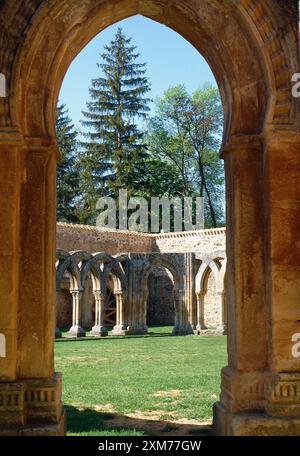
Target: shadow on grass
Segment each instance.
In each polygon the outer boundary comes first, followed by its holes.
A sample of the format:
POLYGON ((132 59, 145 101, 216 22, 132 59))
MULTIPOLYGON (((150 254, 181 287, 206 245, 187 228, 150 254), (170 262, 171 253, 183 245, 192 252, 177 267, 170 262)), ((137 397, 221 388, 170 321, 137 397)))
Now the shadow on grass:
MULTIPOLYGON (((162 337, 174 337, 174 336, 171 332, 165 333, 160 333, 150 332, 146 334, 141 334, 121 336, 117 336, 109 335, 105 337, 99 337, 89 336, 87 333, 87 336, 79 338, 71 338, 64 336, 58 339, 56 339, 56 342, 85 341, 106 340, 128 340, 141 338, 162 337)), ((183 334, 181 335, 176 335, 178 334, 174 335, 177 337, 182 336, 182 337, 187 336, 183 334)))
POLYGON ((144 417, 135 416, 131 417, 125 415, 114 413, 107 413, 88 408, 82 410, 72 406, 65 406, 67 414, 67 424, 68 434, 73 435, 98 435, 107 436, 116 435, 159 436, 208 436, 213 435, 212 428, 209 424, 189 424, 173 422, 174 421, 148 419, 144 417))

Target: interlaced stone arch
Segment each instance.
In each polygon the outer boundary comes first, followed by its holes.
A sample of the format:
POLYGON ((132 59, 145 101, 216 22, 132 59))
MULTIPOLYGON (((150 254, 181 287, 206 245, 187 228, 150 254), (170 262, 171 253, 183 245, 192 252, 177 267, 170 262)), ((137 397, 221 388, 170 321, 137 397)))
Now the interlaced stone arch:
POLYGON ((82 289, 81 284, 81 276, 80 271, 77 264, 74 259, 70 253, 60 249, 56 251, 57 264, 56 265, 56 291, 60 291, 63 278, 66 272, 70 272, 69 273, 71 280, 71 288, 74 290, 78 290, 82 289))
MULTIPOLYGON (((70 276, 70 292, 73 297, 73 323, 68 335, 71 337, 81 337, 86 335, 81 325, 81 299, 87 283, 89 275, 92 280, 92 288, 95 299, 95 309, 96 321, 91 334, 98 337, 107 335, 107 330, 103 322, 105 304, 107 289, 107 282, 109 274, 112 274, 117 304, 117 320, 115 329, 115 333, 120 333, 122 326, 122 331, 126 329, 123 322, 125 315, 127 284, 126 274, 122 263, 127 261, 126 255, 112 256, 103 252, 91 254, 87 252, 81 251, 67 252, 58 248, 56 255, 57 260, 56 271, 56 290, 60 291, 63 278, 67 271, 70 276)), ((61 336, 60 332, 56 327, 56 337, 61 336)))

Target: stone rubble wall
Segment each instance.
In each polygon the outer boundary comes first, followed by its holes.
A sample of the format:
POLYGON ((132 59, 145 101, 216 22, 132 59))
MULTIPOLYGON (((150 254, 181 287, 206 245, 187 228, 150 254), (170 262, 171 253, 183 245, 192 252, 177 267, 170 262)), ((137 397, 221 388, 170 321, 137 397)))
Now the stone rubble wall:
POLYGON ((173 253, 198 252, 210 254, 218 250, 225 250, 226 246, 226 228, 221 228, 177 233, 151 234, 105 229, 100 229, 94 226, 75 225, 58 222, 57 225, 57 248, 62 249, 67 251, 82 250, 90 252, 105 252, 111 255, 116 255, 124 253, 146 253, 150 252, 173 253))
POLYGON ((156 249, 155 240, 153 237, 146 234, 127 231, 123 231, 104 229, 99 229, 95 226, 75 225, 57 222, 57 248, 67 251, 81 250, 95 253, 98 252, 104 252, 114 256, 123 253, 137 253, 150 252, 156 249))
POLYGON ((191 252, 199 252, 209 254, 219 250, 225 250, 226 246, 226 228, 219 228, 217 229, 213 229, 193 231, 178 233, 171 233, 159 234, 155 237, 156 247, 159 252, 164 253, 169 253, 174 252, 178 253, 191 252))

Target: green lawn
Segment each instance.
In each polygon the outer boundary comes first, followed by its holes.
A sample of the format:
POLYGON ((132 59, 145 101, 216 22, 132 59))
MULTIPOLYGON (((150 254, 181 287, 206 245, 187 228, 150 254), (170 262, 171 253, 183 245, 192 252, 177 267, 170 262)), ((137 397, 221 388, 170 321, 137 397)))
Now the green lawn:
POLYGON ((151 336, 111 337, 101 339, 73 340, 61 340, 56 342, 56 370, 63 373, 63 398, 68 414, 68 431, 70 435, 158 435, 160 431, 172 433, 180 425, 196 425, 188 431, 197 434, 200 422, 210 420, 212 412, 212 404, 219 398, 220 370, 227 363, 226 336, 170 336, 171 327, 150 328, 151 336))

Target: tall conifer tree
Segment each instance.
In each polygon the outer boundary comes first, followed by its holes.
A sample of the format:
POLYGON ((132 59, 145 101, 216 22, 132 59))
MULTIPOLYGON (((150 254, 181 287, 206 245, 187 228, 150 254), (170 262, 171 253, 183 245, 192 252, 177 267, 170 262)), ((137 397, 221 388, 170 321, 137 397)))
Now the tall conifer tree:
POLYGON ((145 97, 150 88, 149 80, 146 76, 146 63, 138 63, 139 54, 131 39, 126 37, 121 28, 119 28, 114 39, 105 47, 105 51, 101 56, 103 62, 97 65, 102 71, 102 75, 93 80, 89 91, 91 100, 87 104, 87 110, 83 112, 84 119, 82 123, 85 129, 84 140, 81 144, 81 186, 83 198, 82 205, 82 222, 94 223, 96 214, 96 202, 99 197, 107 195, 117 196, 119 188, 126 188, 131 192, 136 188, 145 149, 143 142, 143 133, 137 125, 138 119, 145 119, 149 110, 149 99, 145 97))
POLYGON ((74 223, 79 222, 77 211, 76 203, 78 199, 79 175, 79 171, 76 154, 77 152, 77 133, 74 128, 74 126, 68 116, 68 112, 64 104, 59 104, 57 108, 56 119, 57 140, 61 155, 61 157, 58 163, 57 174, 57 219, 61 221, 74 223))

